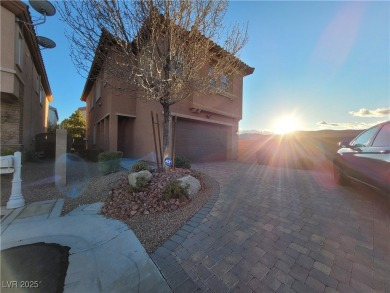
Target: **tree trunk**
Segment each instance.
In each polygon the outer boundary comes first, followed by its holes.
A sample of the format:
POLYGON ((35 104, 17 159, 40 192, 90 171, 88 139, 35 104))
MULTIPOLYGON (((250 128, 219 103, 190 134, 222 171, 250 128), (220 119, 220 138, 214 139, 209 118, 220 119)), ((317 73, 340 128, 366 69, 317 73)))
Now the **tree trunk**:
POLYGON ((165 165, 164 159, 168 157, 170 157, 172 146, 172 121, 170 113, 170 105, 168 104, 162 104, 164 113, 163 116, 164 117, 163 124, 163 170, 166 171, 170 168, 169 167, 165 165))

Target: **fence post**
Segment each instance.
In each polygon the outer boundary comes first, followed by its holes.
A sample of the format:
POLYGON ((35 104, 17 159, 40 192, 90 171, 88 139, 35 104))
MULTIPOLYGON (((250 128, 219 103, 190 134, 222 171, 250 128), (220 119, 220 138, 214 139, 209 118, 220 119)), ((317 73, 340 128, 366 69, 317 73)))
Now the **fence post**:
POLYGON ((21 181, 22 183, 21 176, 21 152, 15 152, 13 158, 14 171, 12 183, 11 195, 6 207, 8 209, 13 209, 17 208, 22 207, 25 205, 25 200, 22 194, 21 181))
POLYGON ((66 156, 67 148, 67 130, 65 129, 57 129, 56 132, 56 140, 55 173, 55 182, 56 186, 58 185, 62 186, 66 185, 67 181, 66 175, 67 169, 67 154, 66 156))

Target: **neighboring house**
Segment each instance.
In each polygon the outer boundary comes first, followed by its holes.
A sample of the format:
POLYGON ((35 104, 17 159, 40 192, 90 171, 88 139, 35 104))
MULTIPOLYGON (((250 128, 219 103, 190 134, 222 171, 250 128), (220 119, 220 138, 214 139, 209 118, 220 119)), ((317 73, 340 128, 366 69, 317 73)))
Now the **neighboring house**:
POLYGON ((4 150, 8 149, 13 151, 20 150, 25 154, 29 151, 34 151, 36 134, 45 132, 47 128, 49 103, 53 101, 52 95, 41 54, 37 42, 34 28, 31 24, 32 22, 28 6, 21 1, 1 1, 1 64, 0 68, 1 72, 1 149, 4 150))
POLYGON ((79 107, 78 109, 81 113, 84 120, 86 121, 86 107, 79 107))
MULTIPOLYGON (((159 102, 150 102, 146 103, 137 97, 136 91, 132 92, 117 91, 103 83, 99 79, 99 75, 109 74, 95 61, 91 67, 82 95, 81 100, 87 103, 86 119, 87 125, 87 149, 122 151, 126 157, 137 158, 151 158, 150 154, 154 152, 153 132, 151 118, 151 110, 159 115, 160 130, 162 138, 162 107, 159 102)), ((176 155, 184 155, 192 161, 232 160, 237 158, 238 134, 238 124, 242 117, 243 77, 253 73, 254 69, 240 61, 241 70, 233 75, 230 86, 226 87, 226 91, 220 94, 206 94, 194 93, 191 97, 171 106, 171 116, 177 117, 176 138, 176 155)), ((221 77, 216 86, 224 87, 227 81, 221 77)), ((107 38, 101 38, 100 46, 106 47, 110 44, 102 43, 107 38)), ((95 56, 96 61, 108 57, 106 55, 95 56)))
POLYGON ((58 124, 59 118, 57 109, 55 107, 49 106, 48 124, 49 125, 51 125, 56 126, 58 124))

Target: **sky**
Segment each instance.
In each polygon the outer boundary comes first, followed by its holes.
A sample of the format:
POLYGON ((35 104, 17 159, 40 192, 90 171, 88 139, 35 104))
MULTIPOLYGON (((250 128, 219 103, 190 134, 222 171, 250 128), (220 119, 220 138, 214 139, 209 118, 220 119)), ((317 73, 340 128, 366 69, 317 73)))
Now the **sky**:
MULTIPOLYGON (((224 21, 228 27, 236 23, 248 25, 249 41, 240 55, 240 59, 255 69, 253 74, 244 78, 243 101, 243 117, 239 125, 240 131, 281 132, 297 130, 344 129, 362 129, 390 119, 390 2, 386 1, 357 2, 353 1, 231 1, 224 21)), ((49 37, 57 43, 56 48, 41 50, 54 99, 51 105, 57 108, 61 121, 71 115, 78 107, 86 106, 80 99, 86 80, 79 75, 69 56, 69 43, 64 34, 65 25, 58 14, 48 18, 45 24, 36 26, 37 35, 49 37)), ((33 18, 40 15, 29 8, 33 18)))

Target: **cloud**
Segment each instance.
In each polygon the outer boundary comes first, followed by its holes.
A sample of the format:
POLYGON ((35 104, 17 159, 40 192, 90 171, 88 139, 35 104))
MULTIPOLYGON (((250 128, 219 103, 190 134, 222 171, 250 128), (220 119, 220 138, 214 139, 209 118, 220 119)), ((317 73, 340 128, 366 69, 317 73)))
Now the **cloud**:
POLYGON ((341 124, 339 123, 329 123, 325 121, 321 121, 317 123, 317 125, 324 126, 332 126, 337 127, 341 124))
POLYGON ((390 116, 390 107, 388 108, 380 108, 373 110, 369 110, 365 108, 362 108, 358 111, 357 112, 351 111, 348 113, 356 117, 381 117, 390 116))
POLYGON ((366 129, 385 121, 378 121, 370 123, 357 123, 337 122, 331 122, 321 121, 316 123, 320 129, 335 129, 339 130, 343 129, 360 130, 366 129))

